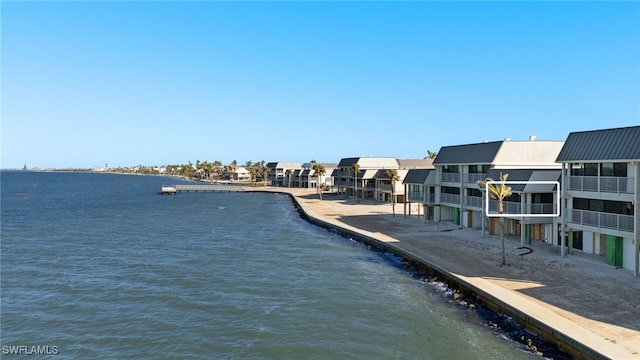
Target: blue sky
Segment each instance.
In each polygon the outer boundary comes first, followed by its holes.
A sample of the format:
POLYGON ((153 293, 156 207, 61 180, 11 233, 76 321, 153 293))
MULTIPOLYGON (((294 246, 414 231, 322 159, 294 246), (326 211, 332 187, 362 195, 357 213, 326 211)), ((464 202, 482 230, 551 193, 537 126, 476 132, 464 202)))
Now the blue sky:
POLYGON ((565 140, 569 132, 640 125, 640 2, 226 2, 208 1, 180 2, 22 2, 2 1, 1 6, 1 167, 84 167, 182 164, 191 161, 299 161, 338 162, 341 158, 367 155, 421 158, 443 146, 510 139, 565 140))

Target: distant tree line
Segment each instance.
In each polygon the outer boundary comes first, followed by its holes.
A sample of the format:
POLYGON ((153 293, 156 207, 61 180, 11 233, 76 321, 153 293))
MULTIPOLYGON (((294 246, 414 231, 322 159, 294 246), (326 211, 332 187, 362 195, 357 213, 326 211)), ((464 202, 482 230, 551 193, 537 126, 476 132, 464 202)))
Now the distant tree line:
POLYGON ((264 160, 254 162, 252 161, 246 161, 245 165, 241 167, 235 159, 229 165, 223 165, 221 161, 216 160, 212 162, 196 160, 195 164, 190 161, 185 164, 177 164, 161 166, 147 166, 141 165, 130 167, 124 167, 110 168, 109 171, 120 173, 124 173, 148 175, 168 175, 200 180, 211 181, 228 179, 240 168, 245 168, 248 172, 250 176, 250 180, 254 182, 263 181, 267 182, 269 170, 264 160))

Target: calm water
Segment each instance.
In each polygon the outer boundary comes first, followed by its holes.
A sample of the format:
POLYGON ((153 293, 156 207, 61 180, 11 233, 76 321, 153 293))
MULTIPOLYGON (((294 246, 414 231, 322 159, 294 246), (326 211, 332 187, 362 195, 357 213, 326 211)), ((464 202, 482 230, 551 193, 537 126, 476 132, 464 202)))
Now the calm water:
POLYGON ((365 246, 312 225, 300 219, 287 196, 256 193, 199 193, 159 196, 160 185, 177 183, 175 179, 123 175, 5 171, 1 172, 1 334, 2 358, 39 358, 43 356, 7 354, 23 345, 22 354, 34 351, 58 353, 50 358, 87 359, 284 359, 538 359, 516 342, 504 339, 468 315, 468 311, 446 303, 440 294, 396 266, 399 259, 367 250, 365 246))

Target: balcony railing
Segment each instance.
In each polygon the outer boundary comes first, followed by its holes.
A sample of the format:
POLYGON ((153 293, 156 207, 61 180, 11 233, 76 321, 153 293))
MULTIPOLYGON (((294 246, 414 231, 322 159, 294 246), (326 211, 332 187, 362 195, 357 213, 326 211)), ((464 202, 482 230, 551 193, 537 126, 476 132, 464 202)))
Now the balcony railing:
MULTIPOLYGON (((550 215, 554 214, 556 208, 556 204, 545 203, 541 203, 525 204, 525 209, 526 210, 522 211, 522 204, 518 202, 503 201, 504 209, 504 214, 536 214, 534 215, 546 214, 550 215)), ((497 213, 497 200, 492 199, 489 203, 489 211, 492 213, 497 213)))
POLYGON ((384 191, 391 192, 392 190, 392 186, 389 184, 381 184, 378 186, 378 190, 380 191, 384 191))
POLYGON ((441 182, 458 183, 460 183, 460 173, 442 173, 441 176, 441 182))
POLYGON ((460 204, 460 195, 456 194, 441 193, 440 196, 440 202, 443 203, 458 205, 460 204))
POLYGON ((464 199, 466 200, 466 205, 470 207, 481 208, 482 210, 483 204, 483 198, 481 197, 474 197, 468 196, 464 199))
POLYGON ((634 232, 634 217, 630 215, 613 214, 609 213, 599 212, 584 210, 574 210, 576 209, 570 211, 571 218, 570 216, 569 222, 576 224, 595 227, 598 228, 609 229, 628 232, 634 232))
POLYGON ((616 193, 622 193, 633 194, 635 190, 635 179, 626 177, 607 177, 603 176, 599 177, 595 176, 570 176, 568 183, 568 190, 585 191, 616 193))
POLYGON ((470 174, 466 174, 465 179, 466 177, 466 183, 469 184, 474 184, 478 181, 483 181, 487 178, 487 174, 485 173, 468 173, 470 174))
POLYGON ((409 191, 407 194, 407 200, 413 202, 420 202, 424 201, 424 192, 420 191, 409 191))

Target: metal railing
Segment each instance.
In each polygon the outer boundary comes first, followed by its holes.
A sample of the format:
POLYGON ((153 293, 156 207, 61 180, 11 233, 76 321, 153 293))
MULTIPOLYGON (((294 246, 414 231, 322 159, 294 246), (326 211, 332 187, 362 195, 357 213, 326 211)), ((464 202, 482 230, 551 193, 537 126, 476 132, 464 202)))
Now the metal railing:
POLYGON ((441 193, 440 196, 440 203, 459 205, 460 203, 460 195, 456 194, 441 193))
POLYGON ((466 182, 468 184, 474 184, 478 181, 483 181, 487 178, 487 174, 485 173, 467 173, 469 174, 465 174, 466 182))
POLYGON ((442 173, 441 176, 441 182, 456 183, 460 183, 460 173, 442 173))
POLYGON ((635 190, 635 179, 627 177, 581 176, 568 176, 568 190, 585 191, 616 193, 622 193, 633 194, 635 190))
POLYGON ((599 228, 609 229, 628 232, 634 232, 634 217, 631 215, 616 214, 583 210, 576 210, 574 209, 570 211, 570 217, 569 222, 571 223, 599 228))
POLYGON ((483 198, 481 197, 475 197, 467 196, 465 199, 466 205, 470 207, 473 207, 482 209, 483 205, 483 198))
POLYGON ((420 202, 424 201, 424 192, 420 191, 409 191, 407 194, 407 200, 413 202, 420 202))

